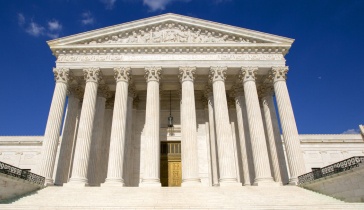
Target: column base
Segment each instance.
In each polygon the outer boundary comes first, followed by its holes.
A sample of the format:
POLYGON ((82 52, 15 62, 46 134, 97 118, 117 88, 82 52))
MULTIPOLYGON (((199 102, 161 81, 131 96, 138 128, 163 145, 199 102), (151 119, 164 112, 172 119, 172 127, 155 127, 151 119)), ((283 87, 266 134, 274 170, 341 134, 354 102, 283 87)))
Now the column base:
POLYGON ((143 181, 139 183, 139 187, 161 187, 161 183, 160 183, 159 179, 157 180, 141 180, 143 181))
POLYGON ((201 180, 198 178, 194 179, 188 179, 182 180, 181 187, 192 187, 201 186, 201 180))
POLYGON ((259 178, 254 180, 254 182, 253 186, 270 186, 268 187, 273 186, 271 187, 281 186, 282 184, 278 182, 274 182, 272 177, 268 177, 270 178, 259 178))
POLYGON ((63 184, 64 187, 87 187, 89 186, 88 181, 87 179, 83 178, 71 178, 68 183, 63 184))
POLYGON ((125 184, 123 179, 106 179, 105 183, 103 183, 102 182, 101 187, 125 187, 125 184))
POLYGON ((45 181, 44 186, 54 186, 54 180, 51 178, 46 178, 45 181))
POLYGON ((235 178, 230 178, 226 179, 220 179, 219 182, 219 186, 222 187, 242 187, 242 183, 238 182, 237 181, 235 178))
POLYGON ((288 185, 298 185, 298 178, 296 177, 292 177, 294 178, 290 178, 289 181, 288 185))

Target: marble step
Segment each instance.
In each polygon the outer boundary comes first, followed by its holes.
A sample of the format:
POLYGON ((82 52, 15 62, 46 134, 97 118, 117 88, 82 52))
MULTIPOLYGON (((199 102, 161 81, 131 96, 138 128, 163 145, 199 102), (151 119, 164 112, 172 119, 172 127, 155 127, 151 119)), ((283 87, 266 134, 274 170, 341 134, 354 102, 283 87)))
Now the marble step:
POLYGON ((333 198, 294 186, 280 186, 278 187, 224 187, 209 188, 205 187, 197 188, 134 188, 94 187, 73 188, 61 187, 48 187, 26 196, 17 199, 8 204, 4 204, 0 205, 0 209, 115 209, 119 208, 128 209, 202 209, 296 209, 364 209, 364 204, 356 204, 346 203, 333 198))

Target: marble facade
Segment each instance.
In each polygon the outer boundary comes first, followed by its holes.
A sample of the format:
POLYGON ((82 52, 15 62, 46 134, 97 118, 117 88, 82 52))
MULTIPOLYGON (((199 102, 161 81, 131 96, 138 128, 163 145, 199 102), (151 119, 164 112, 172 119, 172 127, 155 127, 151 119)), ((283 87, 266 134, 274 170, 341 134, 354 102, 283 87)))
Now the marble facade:
MULTIPOLYGON (((298 133, 286 82, 287 69, 285 57, 293 43, 292 39, 173 14, 167 14, 53 40, 48 43, 57 61, 53 70, 56 83, 44 137, 35 143, 36 151, 37 173, 46 177, 46 183, 67 186, 125 186, 160 187, 160 143, 166 141, 181 142, 182 186, 226 186, 295 184, 298 176, 317 166, 311 162, 312 153, 304 150, 306 143, 298 133), (170 109, 174 120, 174 134, 167 132, 167 120, 170 109)), ((0 145, 0 151, 10 148, 0 145)))

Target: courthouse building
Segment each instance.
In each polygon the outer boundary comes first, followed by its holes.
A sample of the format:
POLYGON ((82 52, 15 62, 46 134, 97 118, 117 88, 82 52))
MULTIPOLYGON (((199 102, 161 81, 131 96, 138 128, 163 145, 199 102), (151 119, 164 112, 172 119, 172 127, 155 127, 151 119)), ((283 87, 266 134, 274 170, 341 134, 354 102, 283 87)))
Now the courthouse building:
POLYGON ((137 186, 141 187, 180 186, 231 186, 296 184, 298 176, 317 168, 354 156, 364 156, 363 134, 331 135, 299 135, 286 82, 288 68, 285 57, 293 43, 293 39, 174 14, 166 14, 52 40, 48 42, 57 63, 53 69, 55 77, 55 87, 44 137, 0 137, 0 160, 24 168, 29 168, 46 178, 46 183, 50 185, 77 186, 137 186))

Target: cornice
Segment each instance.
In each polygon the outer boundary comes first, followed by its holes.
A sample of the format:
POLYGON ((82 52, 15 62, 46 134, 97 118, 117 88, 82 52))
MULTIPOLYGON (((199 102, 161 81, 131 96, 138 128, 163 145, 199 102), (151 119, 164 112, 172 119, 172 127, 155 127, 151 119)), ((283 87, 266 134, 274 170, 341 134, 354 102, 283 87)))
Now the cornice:
POLYGON ((168 13, 168 14, 161 15, 148 18, 125 23, 103 28, 74 35, 53 40, 47 42, 49 46, 60 45, 66 45, 71 43, 75 43, 96 38, 102 36, 109 36, 114 35, 119 32, 126 31, 130 31, 138 29, 144 27, 151 27, 171 21, 177 24, 184 24, 184 25, 202 29, 205 30, 218 31, 216 32, 226 33, 237 36, 243 36, 253 40, 259 40, 263 42, 283 43, 287 43, 292 44, 294 40, 289 38, 284 37, 256 31, 229 25, 214 22, 190 17, 168 13))

